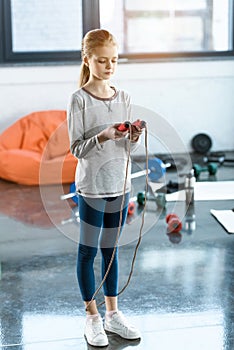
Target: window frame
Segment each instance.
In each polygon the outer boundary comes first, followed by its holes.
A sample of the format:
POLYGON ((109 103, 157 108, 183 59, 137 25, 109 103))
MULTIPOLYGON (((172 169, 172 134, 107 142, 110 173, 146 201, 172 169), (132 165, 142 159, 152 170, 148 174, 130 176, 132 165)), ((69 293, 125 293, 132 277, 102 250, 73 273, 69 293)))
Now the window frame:
MULTIPOLYGON (((81 61, 81 51, 73 51, 25 52, 12 52, 12 39, 11 16, 11 4, 10 0, 0 0, 0 65, 24 64, 33 64, 52 63, 56 64, 60 63, 67 64, 81 61)), ((232 13, 229 15, 232 16, 232 50, 226 51, 179 52, 158 53, 156 52, 150 53, 122 53, 119 55, 120 61, 129 62, 155 62, 163 60, 193 60, 198 59, 202 60, 209 59, 234 59, 234 5, 232 2, 232 13)), ((100 28, 99 0, 82 0, 83 35, 84 34, 91 29, 100 28)))

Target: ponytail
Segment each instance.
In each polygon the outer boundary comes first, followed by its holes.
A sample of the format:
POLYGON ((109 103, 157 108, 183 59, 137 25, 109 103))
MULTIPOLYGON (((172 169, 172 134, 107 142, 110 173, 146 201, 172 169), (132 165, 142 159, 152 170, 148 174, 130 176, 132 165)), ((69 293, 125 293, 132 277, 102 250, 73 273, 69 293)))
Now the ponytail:
POLYGON ((89 80, 90 72, 89 67, 83 62, 82 62, 80 74, 79 85, 80 88, 84 86, 88 81, 89 80))

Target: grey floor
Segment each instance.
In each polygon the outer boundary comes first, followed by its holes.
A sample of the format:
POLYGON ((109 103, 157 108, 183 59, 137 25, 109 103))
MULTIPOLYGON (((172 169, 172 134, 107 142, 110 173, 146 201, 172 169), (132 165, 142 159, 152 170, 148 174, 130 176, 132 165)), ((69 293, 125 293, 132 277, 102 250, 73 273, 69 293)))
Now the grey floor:
MULTIPOLYGON (((143 234, 130 284, 119 298, 119 307, 124 313, 142 332, 142 339, 138 341, 127 341, 117 336, 109 335, 109 349, 116 350, 124 349, 165 350, 169 349, 178 350, 234 350, 234 235, 228 233, 210 214, 210 209, 230 209, 234 207, 234 200, 219 200, 217 201, 196 201, 194 210, 195 214, 196 228, 192 235, 183 229, 180 234, 167 235, 165 215, 173 209, 173 203, 167 203, 166 211, 160 211, 152 201, 148 203, 143 234)), ((61 202, 60 195, 69 191, 69 185, 61 186, 28 187, 0 181, 1 198, 0 203, 0 253, 1 269, 0 292, 0 349, 31 350, 95 349, 86 343, 83 334, 85 315, 76 279, 76 254, 79 231, 79 224, 74 218, 74 203, 70 200, 61 202)), ((141 222, 140 212, 136 211, 133 219, 129 219, 120 241, 120 288, 124 286, 128 277, 141 222)), ((215 181, 234 180, 233 167, 224 165, 219 168, 215 181)), ((95 271, 97 278, 97 286, 100 281, 100 254, 95 262, 95 271)), ((134 188, 135 192, 144 186, 144 179, 139 179, 134 188)), ((200 180, 205 181, 209 178, 205 173, 200 180)), ((174 178, 175 174, 169 171, 168 178, 174 178)), ((101 292, 98 297, 98 301, 102 301, 103 297, 101 292)), ((103 305, 99 312, 104 315, 103 305)))

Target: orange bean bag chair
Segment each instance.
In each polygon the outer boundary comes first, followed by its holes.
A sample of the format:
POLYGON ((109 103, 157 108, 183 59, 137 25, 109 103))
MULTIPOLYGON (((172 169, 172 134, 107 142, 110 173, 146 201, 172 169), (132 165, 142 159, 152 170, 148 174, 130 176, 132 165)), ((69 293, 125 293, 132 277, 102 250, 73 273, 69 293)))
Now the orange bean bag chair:
POLYGON ((32 113, 20 119, 4 131, 0 136, 0 178, 21 184, 30 185, 37 185, 56 184, 69 183, 74 182, 77 159, 70 153, 69 146, 69 142, 66 117, 66 111, 60 110, 50 110, 46 111, 41 111, 32 113))

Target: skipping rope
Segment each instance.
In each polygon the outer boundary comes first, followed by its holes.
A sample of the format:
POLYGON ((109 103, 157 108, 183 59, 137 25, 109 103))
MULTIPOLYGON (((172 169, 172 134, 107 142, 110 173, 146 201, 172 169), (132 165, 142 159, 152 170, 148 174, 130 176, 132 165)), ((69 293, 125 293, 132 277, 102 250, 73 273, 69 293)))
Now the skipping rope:
MULTIPOLYGON (((132 129, 130 125, 129 132, 128 154, 127 158, 126 169, 123 190, 123 197, 121 205, 119 223, 118 229, 114 246, 111 258, 108 267, 102 280, 99 286, 94 293, 91 299, 87 305, 85 310, 88 311, 89 307, 102 287, 110 271, 114 258, 118 244, 119 239, 121 230, 122 222, 122 215, 124 206, 126 190, 127 181, 131 152, 131 147, 132 129)), ((130 282, 134 269, 137 254, 142 238, 143 229, 145 221, 145 214, 146 210, 147 196, 145 196, 145 200, 142 213, 142 217, 137 244, 136 244, 132 261, 131 268, 127 281, 121 290, 117 294, 118 297, 126 289, 130 282)), ((148 189, 148 136, 147 125, 145 122, 145 144, 146 166, 145 189, 145 193, 147 193, 148 189)), ((97 305, 97 307, 102 305, 106 302, 104 301, 97 305)))

